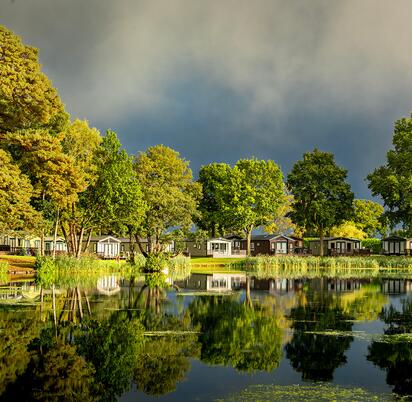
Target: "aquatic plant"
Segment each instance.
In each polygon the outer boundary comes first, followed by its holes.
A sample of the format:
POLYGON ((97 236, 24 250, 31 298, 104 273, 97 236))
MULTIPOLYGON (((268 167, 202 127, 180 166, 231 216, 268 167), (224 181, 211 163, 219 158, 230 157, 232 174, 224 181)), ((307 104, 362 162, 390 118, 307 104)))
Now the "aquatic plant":
POLYGON ((257 256, 235 261, 230 264, 230 268, 247 272, 259 278, 278 277, 304 277, 309 278, 326 276, 331 277, 350 278, 377 277, 381 275, 389 276, 405 274, 410 275, 407 270, 412 269, 412 258, 404 257, 389 257, 385 256, 367 257, 319 257, 311 256, 307 257, 293 256, 257 256))
POLYGON ((182 255, 179 255, 170 259, 167 264, 169 277, 173 280, 182 280, 188 277, 191 273, 191 269, 190 258, 182 255))
POLYGON ((217 399, 221 402, 277 401, 338 401, 362 401, 366 402, 373 401, 386 401, 392 399, 390 394, 384 394, 374 393, 359 387, 345 387, 338 385, 323 383, 317 383, 312 385, 252 385, 240 392, 229 396, 223 399, 217 399))

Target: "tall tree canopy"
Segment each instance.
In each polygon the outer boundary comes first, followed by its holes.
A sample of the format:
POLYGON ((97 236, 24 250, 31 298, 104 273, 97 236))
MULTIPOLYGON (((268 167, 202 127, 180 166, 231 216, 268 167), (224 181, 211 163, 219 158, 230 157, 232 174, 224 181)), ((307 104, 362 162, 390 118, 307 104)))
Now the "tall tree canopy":
MULTIPOLYGON (((95 140, 88 142, 88 147, 95 150, 93 161, 95 168, 87 160, 88 156, 78 157, 79 163, 85 163, 85 173, 97 171, 86 190, 79 194, 79 202, 73 204, 66 212, 62 227, 66 237, 69 241, 69 250, 78 257, 81 253, 84 233, 88 230, 89 240, 93 229, 97 228, 123 225, 131 221, 138 222, 142 219, 145 206, 137 176, 134 170, 132 158, 122 148, 116 134, 109 130, 103 138, 99 147, 95 148, 95 140)), ((78 146, 73 146, 72 150, 74 153, 78 146)))
POLYGON ((305 153, 302 160, 298 161, 293 167, 288 176, 287 184, 294 197, 293 210, 290 215, 294 223, 308 230, 316 230, 321 240, 320 243, 320 250, 322 256, 323 254, 323 240, 325 232, 351 218, 353 211, 352 205, 354 196, 349 185, 346 181, 347 175, 347 170, 337 166, 334 160, 333 154, 320 151, 316 149, 312 152, 305 153))
POLYGON ((199 177, 198 181, 202 186, 202 197, 199 204, 199 209, 201 216, 196 223, 203 230, 208 231, 211 236, 224 235, 227 230, 230 230, 229 223, 225 217, 224 212, 226 183, 231 174, 231 168, 228 164, 222 163, 212 163, 208 165, 202 166, 199 172, 199 177))
POLYGON ((251 236, 254 228, 265 226, 274 221, 281 213, 281 207, 285 201, 285 196, 283 179, 283 175, 280 169, 275 162, 271 160, 244 159, 238 161, 233 168, 225 186, 225 193, 224 216, 227 221, 229 226, 235 231, 243 231, 247 239, 247 255, 250 255, 250 248, 251 236))
POLYGON ((34 224, 40 221, 40 216, 30 204, 33 188, 29 180, 12 161, 11 156, 5 151, 0 148, 0 232, 3 233, 13 230, 20 230, 28 228, 27 222, 34 224))
POLYGON ((376 202, 369 200, 357 199, 353 201, 354 209, 354 215, 353 220, 357 228, 361 230, 366 233, 368 237, 373 237, 379 234, 385 236, 387 229, 386 225, 382 220, 384 212, 383 206, 376 202))
POLYGON ((47 125, 61 125, 66 122, 68 118, 64 111, 64 107, 56 91, 46 75, 42 73, 38 58, 38 49, 24 45, 19 37, 3 26, 0 26, 0 134, 9 131, 47 125))
POLYGON ((135 162, 135 169, 142 188, 143 197, 148 207, 141 225, 137 229, 136 234, 138 238, 147 237, 149 249, 148 253, 159 253, 163 251, 162 239, 170 229, 187 228, 191 225, 192 219, 196 214, 201 191, 201 185, 193 181, 189 162, 181 158, 178 152, 163 145, 158 145, 149 148, 137 156, 135 162))
POLYGON ((412 233, 412 115, 408 118, 403 118, 395 122, 394 134, 392 142, 394 148, 387 152, 387 161, 386 165, 379 167, 367 176, 372 195, 381 197, 387 209, 385 215, 392 227, 401 224, 406 231, 412 233))

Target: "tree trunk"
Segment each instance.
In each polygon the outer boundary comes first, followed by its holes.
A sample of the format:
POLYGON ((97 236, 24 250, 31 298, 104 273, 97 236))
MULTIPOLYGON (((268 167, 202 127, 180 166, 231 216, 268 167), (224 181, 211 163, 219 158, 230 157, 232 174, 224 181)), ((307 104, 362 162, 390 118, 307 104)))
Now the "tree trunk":
POLYGON ((67 248, 67 252, 70 256, 72 253, 72 247, 70 239, 68 233, 67 235, 67 231, 62 222, 60 224, 63 235, 64 236, 67 248))
POLYGON ((77 244, 76 248, 77 250, 76 254, 76 258, 80 258, 82 249, 82 245, 84 232, 84 228, 81 228, 78 240, 77 239, 77 244))
POLYGON ((148 257, 148 254, 146 250, 145 251, 139 237, 136 234, 135 238, 140 250, 144 257, 148 257))
POLYGON ((320 256, 324 256, 324 234, 323 227, 320 227, 319 231, 320 243, 320 256))
POLYGON ((53 259, 55 259, 56 255, 56 250, 57 236, 59 221, 59 207, 57 210, 55 226, 54 230, 53 245, 53 259))
POLYGON ((40 254, 43 258, 45 255, 45 237, 44 230, 43 228, 41 232, 40 249, 40 254))
POLYGON ((75 239, 75 225, 71 223, 69 229, 70 233, 69 234, 71 246, 71 255, 74 256, 77 254, 76 244, 75 239))
POLYGON ((246 239, 247 243, 246 250, 246 255, 249 256, 251 255, 251 240, 253 228, 253 226, 252 226, 244 232, 246 232, 246 239))
POLYGON ((83 251, 85 254, 88 250, 88 248, 90 244, 92 232, 92 229, 90 229, 88 234, 86 243, 84 249, 83 247, 83 251))
POLYGON ((130 241, 129 250, 129 259, 131 264, 134 265, 135 263, 135 245, 131 230, 129 228, 129 243, 130 241))

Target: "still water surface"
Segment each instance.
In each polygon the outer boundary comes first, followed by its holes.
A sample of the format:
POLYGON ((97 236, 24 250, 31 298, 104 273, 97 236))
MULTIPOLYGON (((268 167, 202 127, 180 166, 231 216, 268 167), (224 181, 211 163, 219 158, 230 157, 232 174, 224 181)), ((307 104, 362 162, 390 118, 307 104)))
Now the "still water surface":
POLYGON ((412 279, 273 278, 259 279, 242 275, 211 275, 195 274, 164 289, 148 289, 142 280, 111 275, 99 278, 94 285, 63 286, 55 285, 54 289, 41 289, 34 281, 9 283, 2 286, 0 309, 0 400, 59 400, 182 401, 251 400, 255 397, 267 400, 299 400, 294 390, 302 390, 301 399, 330 400, 335 392, 352 395, 360 391, 359 400, 391 400, 397 395, 405 397, 412 395, 412 310, 412 279))

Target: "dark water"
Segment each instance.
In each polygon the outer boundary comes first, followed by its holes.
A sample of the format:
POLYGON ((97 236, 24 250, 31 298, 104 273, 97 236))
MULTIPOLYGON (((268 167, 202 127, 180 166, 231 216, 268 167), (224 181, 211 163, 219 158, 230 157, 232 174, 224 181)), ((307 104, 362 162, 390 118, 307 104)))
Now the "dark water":
MULTIPOLYGON (((13 283, 2 286, 0 309, 0 400, 94 400, 149 401, 154 400, 177 401, 244 400, 297 400, 295 396, 287 396, 291 385, 300 385, 301 389, 313 385, 322 392, 324 400, 332 399, 329 393, 341 389, 349 391, 361 389, 367 401, 373 396, 385 400, 412 395, 412 334, 412 279, 335 279, 331 278, 299 279, 247 279, 242 275, 197 275, 174 284, 180 288, 149 289, 140 281, 109 276, 101 278, 95 286, 55 287, 54 303, 52 289, 44 290, 42 303, 40 289, 34 282, 13 283)), ((312 399, 308 393, 303 399, 312 399)))

